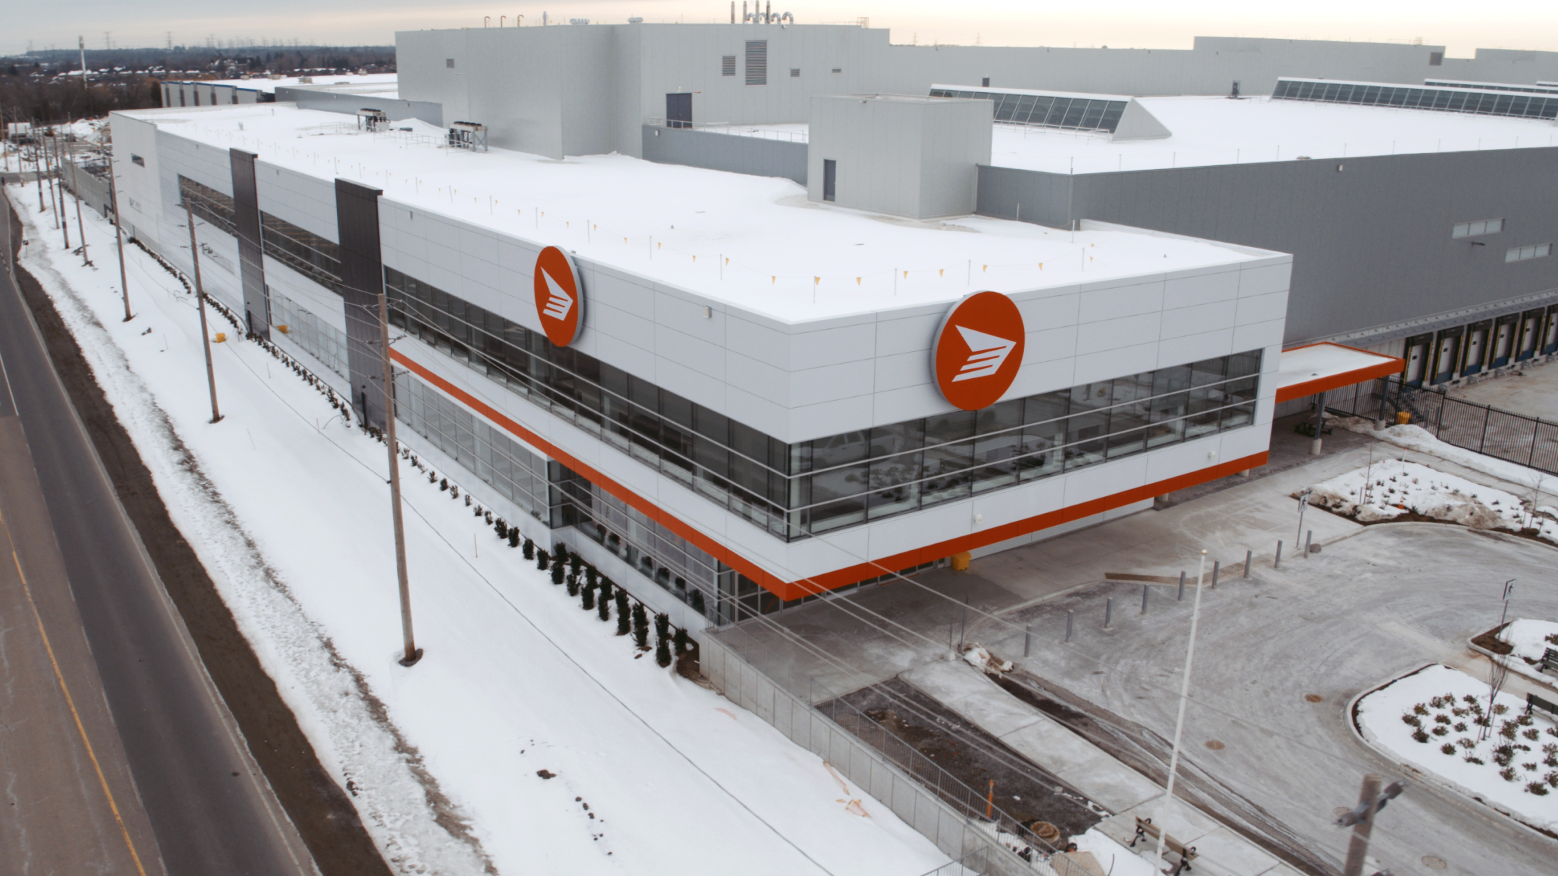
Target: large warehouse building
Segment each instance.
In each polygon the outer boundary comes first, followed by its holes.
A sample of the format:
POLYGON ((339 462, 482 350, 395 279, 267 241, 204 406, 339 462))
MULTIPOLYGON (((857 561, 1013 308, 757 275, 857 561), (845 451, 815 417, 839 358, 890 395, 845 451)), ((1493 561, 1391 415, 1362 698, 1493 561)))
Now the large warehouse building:
POLYGON ((371 423, 384 421, 376 304, 382 277, 395 330, 396 406, 404 440, 540 542, 564 541, 618 580, 654 582, 644 597, 693 630, 969 552, 991 552, 1149 506, 1155 496, 1264 464, 1274 416, 1308 406, 1313 393, 1403 371, 1414 382, 1504 365, 1558 348, 1554 112, 1544 96, 1488 87, 1495 75, 1558 78, 1552 58, 1453 63, 1432 47, 1239 41, 1240 54, 1213 39, 1181 53, 889 46, 883 30, 829 26, 637 24, 401 33, 396 105, 277 102, 123 112, 113 118, 122 217, 135 236, 181 266, 185 203, 199 218, 207 289, 336 385, 371 423), (1160 96, 1227 89, 1242 80, 1245 98, 1160 96), (1416 75, 1398 97, 1372 79, 1416 75), (1422 85, 1444 70, 1475 84, 1422 85), (1339 72, 1371 81, 1315 83, 1339 72))

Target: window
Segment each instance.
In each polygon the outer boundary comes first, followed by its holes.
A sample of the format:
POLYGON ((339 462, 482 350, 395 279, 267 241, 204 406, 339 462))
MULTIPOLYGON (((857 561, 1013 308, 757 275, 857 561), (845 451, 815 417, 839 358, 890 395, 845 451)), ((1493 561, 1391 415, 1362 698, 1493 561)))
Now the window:
POLYGON ((721 71, 721 76, 734 76, 736 73, 736 56, 730 55, 728 56, 722 56, 721 71))
POLYGON ((766 85, 767 57, 767 40, 750 40, 745 42, 745 85, 766 85))
POLYGON ((195 216, 230 235, 236 236, 236 214, 232 197, 180 175, 178 179, 181 202, 179 206, 188 205, 195 216))
POLYGON ((1514 262, 1550 256, 1552 247, 1550 243, 1508 249, 1506 256, 1506 262, 1514 262))
POLYGON ((446 61, 446 68, 450 69, 454 69, 456 65, 455 63, 455 59, 449 57, 446 61))
POLYGON ((145 162, 143 157, 132 153, 130 157, 133 164, 138 166, 145 167, 145 162))
POLYGON ((791 78, 798 78, 800 75, 800 68, 791 68, 790 73, 791 78))
POLYGON ((1442 66, 1444 54, 1443 52, 1430 52, 1429 62, 1430 66, 1442 66))
POLYGON ((1503 232, 1505 219, 1494 219, 1456 224, 1452 230, 1452 238, 1461 238, 1503 232))
POLYGON ((342 292, 341 270, 338 244, 276 217, 261 210, 261 238, 264 253, 294 269, 316 283, 338 293, 342 292))

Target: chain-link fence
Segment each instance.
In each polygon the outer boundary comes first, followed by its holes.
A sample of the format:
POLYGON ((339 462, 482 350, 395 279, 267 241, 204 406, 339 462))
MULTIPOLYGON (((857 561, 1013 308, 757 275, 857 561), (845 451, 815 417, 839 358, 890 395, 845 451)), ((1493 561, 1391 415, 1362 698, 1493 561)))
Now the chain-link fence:
POLYGON ((1405 386, 1395 377, 1365 382, 1326 394, 1327 411, 1395 422, 1399 411, 1410 414, 1412 422, 1449 444, 1552 474, 1558 474, 1558 424, 1537 418, 1451 397, 1442 389, 1405 386))
POLYGON ((959 874, 1025 873, 1068 875, 1090 874, 1082 865, 1045 842, 983 794, 969 786, 800 668, 794 660, 772 649, 746 629, 759 620, 710 632, 716 648, 702 647, 704 672, 724 695, 762 717, 794 741, 823 757, 955 859, 934 873, 959 874))

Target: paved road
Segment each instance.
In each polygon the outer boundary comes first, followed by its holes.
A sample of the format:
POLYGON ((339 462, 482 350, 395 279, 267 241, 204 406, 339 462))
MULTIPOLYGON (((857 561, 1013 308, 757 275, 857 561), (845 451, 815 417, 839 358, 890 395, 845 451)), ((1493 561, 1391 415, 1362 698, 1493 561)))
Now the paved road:
MULTIPOLYGON (((11 272, 9 245, 3 248, 6 278, 0 282, 0 356, 64 560, 64 568, 128 764, 166 869, 171 873, 305 873, 314 871, 313 862, 259 771, 204 669, 191 640, 125 514, 52 366, 11 272)), ((0 193, 0 241, 10 242, 11 211, 0 193)))

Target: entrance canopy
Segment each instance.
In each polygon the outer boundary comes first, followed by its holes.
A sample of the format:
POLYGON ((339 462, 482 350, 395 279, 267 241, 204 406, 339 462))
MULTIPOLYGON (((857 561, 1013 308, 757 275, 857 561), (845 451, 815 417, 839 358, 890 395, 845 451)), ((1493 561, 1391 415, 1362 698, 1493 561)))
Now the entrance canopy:
POLYGON ((1402 359, 1326 342, 1281 351, 1277 380, 1276 402, 1280 403, 1330 390, 1400 373, 1405 365, 1402 359))

